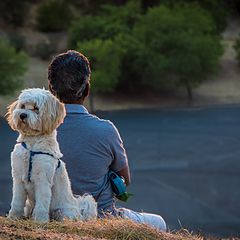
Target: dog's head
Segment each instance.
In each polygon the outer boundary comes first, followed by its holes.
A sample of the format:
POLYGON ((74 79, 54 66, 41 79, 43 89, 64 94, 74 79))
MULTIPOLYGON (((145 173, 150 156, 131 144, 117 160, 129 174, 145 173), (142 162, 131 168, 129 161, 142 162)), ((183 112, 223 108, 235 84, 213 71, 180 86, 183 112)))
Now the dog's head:
POLYGON ((16 130, 22 134, 32 136, 50 134, 62 123, 65 116, 65 109, 63 104, 59 102, 60 101, 47 90, 36 88, 32 89, 27 89, 23 90, 18 98, 18 100, 14 102, 8 107, 7 118, 9 124, 13 130, 16 130))

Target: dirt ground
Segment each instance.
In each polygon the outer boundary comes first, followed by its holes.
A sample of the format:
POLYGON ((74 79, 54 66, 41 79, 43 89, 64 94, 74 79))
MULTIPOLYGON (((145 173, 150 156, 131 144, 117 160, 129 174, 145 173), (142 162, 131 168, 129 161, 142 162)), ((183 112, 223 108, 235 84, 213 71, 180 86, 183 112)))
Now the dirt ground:
MULTIPOLYGON (((229 19, 229 24, 223 35, 223 43, 225 50, 224 54, 221 59, 220 68, 217 74, 211 77, 200 86, 193 91, 194 99, 191 106, 222 104, 233 104, 240 103, 240 67, 235 57, 236 53, 233 47, 235 40, 239 35, 240 31, 240 18, 229 19)), ((180 90, 177 94, 170 95, 156 95, 152 96, 149 94, 143 98, 138 96, 128 96, 110 95, 107 97, 95 96, 95 110, 108 110, 131 109, 142 108, 187 106, 188 102, 184 91, 180 90)), ((36 58, 30 58, 28 70, 24 77, 25 81, 24 88, 34 87, 47 87, 47 71, 48 61, 43 61, 36 58)), ((4 97, 0 96, 0 116, 3 116, 6 112, 6 107, 20 92, 16 92, 13 96, 4 97)), ((85 107, 89 108, 89 103, 87 102, 85 107)))
POLYGON ((208 80, 198 88, 195 91, 195 93, 200 100, 204 100, 215 103, 240 103, 240 66, 236 59, 236 53, 233 47, 235 41, 238 36, 239 38, 240 30, 240 19, 235 18, 229 20, 229 24, 226 30, 223 34, 223 42, 225 49, 225 51, 221 59, 220 68, 218 74, 214 77, 213 77, 208 80))

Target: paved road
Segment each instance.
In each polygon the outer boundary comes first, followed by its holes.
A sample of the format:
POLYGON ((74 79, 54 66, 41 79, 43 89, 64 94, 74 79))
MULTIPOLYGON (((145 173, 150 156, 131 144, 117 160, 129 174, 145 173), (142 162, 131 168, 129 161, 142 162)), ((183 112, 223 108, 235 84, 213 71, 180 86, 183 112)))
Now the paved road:
MULTIPOLYGON (((120 131, 126 147, 132 173, 132 184, 129 189, 134 195, 125 206, 133 209, 159 213, 165 218, 171 230, 180 228, 180 226, 196 231, 200 230, 209 233, 221 236, 234 235, 240 235, 240 144, 240 106, 221 107, 200 109, 145 110, 102 112, 96 115, 112 120, 120 131)), ((2 118, 0 124, 0 215, 8 210, 11 197, 10 163, 9 156, 17 135, 10 130, 2 118)))

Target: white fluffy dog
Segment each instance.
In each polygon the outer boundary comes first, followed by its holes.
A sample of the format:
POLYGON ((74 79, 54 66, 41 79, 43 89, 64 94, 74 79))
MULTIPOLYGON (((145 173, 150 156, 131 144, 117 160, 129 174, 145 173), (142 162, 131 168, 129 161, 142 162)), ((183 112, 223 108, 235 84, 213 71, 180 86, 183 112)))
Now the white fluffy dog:
POLYGON ((72 192, 69 178, 64 163, 59 159, 62 157, 56 137, 56 128, 62 123, 65 116, 65 109, 63 104, 47 90, 35 88, 23 90, 18 99, 9 106, 7 116, 8 122, 12 129, 19 131, 19 136, 11 156, 13 184, 13 196, 11 206, 8 217, 12 219, 17 219, 23 216, 30 217, 37 221, 45 222, 52 218, 59 220, 66 218, 78 220, 86 220, 96 218, 97 214, 97 205, 92 196, 88 195, 74 197, 72 192))

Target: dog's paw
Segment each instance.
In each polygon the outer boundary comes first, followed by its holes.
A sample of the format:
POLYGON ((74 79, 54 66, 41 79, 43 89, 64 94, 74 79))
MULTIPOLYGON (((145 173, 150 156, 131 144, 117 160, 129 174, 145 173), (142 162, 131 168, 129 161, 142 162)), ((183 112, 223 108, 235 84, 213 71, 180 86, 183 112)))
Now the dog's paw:
POLYGON ((34 211, 33 214, 33 220, 35 221, 44 223, 49 221, 49 214, 45 212, 41 211, 34 211))
POLYGON ((10 210, 7 216, 7 218, 13 220, 17 220, 21 218, 22 216, 23 218, 23 212, 21 211, 16 211, 10 210))

